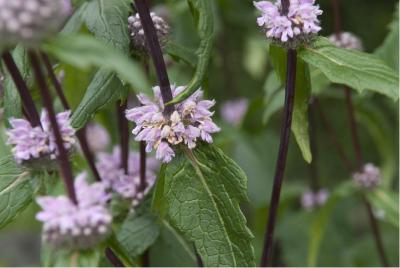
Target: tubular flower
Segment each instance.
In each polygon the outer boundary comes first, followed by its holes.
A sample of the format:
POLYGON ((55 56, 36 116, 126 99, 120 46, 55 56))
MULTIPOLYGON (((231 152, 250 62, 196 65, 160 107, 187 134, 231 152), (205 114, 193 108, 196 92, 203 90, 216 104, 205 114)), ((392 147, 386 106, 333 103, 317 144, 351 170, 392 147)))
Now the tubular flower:
MULTIPOLYGON (((143 53, 147 53, 148 50, 144 32, 139 15, 138 13, 133 15, 128 18, 128 26, 130 33, 132 44, 134 49, 138 52, 143 53)), ((156 29, 157 35, 160 42, 161 46, 163 46, 166 40, 166 39, 170 32, 170 28, 167 22, 161 17, 157 15, 152 11, 150 14, 156 29)))
MULTIPOLYGON (((172 145, 185 144, 190 149, 195 148, 198 138, 208 143, 213 143, 212 134, 220 131, 220 128, 212 121, 211 117, 214 113, 209 110, 215 105, 215 101, 203 100, 203 91, 199 89, 187 99, 179 104, 175 105, 176 110, 168 117, 163 114, 164 106, 161 96, 160 88, 157 86, 153 88, 154 94, 154 100, 150 100, 147 96, 140 94, 138 98, 142 106, 133 108, 126 111, 126 116, 128 120, 135 122, 136 126, 132 132, 135 136, 137 141, 145 141, 147 145, 145 151, 149 152, 156 149, 156 158, 165 163, 170 162, 175 155, 172 145)), ((172 86, 173 97, 185 90, 184 86, 177 87, 172 86)))
POLYGON ((58 31, 66 19, 72 12, 72 6, 69 0, 0 0, 0 47, 5 46, 11 46, 21 42, 28 46, 35 45, 44 38, 58 31))
POLYGON ((346 49, 361 50, 363 50, 363 46, 362 42, 358 37, 353 34, 349 32, 341 32, 339 38, 336 34, 332 34, 329 38, 330 42, 331 42, 338 47, 346 49))
MULTIPOLYGON (((43 109, 41 117, 41 123, 43 130, 40 126, 34 127, 25 119, 17 119, 11 118, 9 121, 12 127, 6 131, 8 137, 7 144, 12 145, 12 152, 17 163, 21 164, 22 162, 49 157, 54 160, 57 155, 57 148, 54 137, 46 111, 43 109)), ((75 143, 75 139, 74 137, 75 131, 71 126, 69 121, 70 115, 70 111, 68 111, 57 114, 57 120, 64 143, 67 150, 70 150, 75 143)))
POLYGON ((98 156, 97 167, 103 181, 107 188, 119 194, 124 198, 133 200, 132 201, 133 206, 136 206, 140 201, 148 192, 154 184, 156 179, 156 171, 158 167, 158 161, 151 157, 147 157, 146 162, 146 172, 145 185, 141 186, 140 173, 140 155, 135 152, 130 152, 128 162, 128 174, 125 174, 124 170, 122 169, 121 152, 119 147, 115 147, 112 154, 104 153, 99 153, 98 156))
POLYGON ((221 111, 221 115, 223 120, 228 123, 236 126, 240 124, 242 121, 247 111, 248 105, 248 100, 246 99, 235 99, 237 100, 226 101, 226 102, 222 104, 221 111))
POLYGON ((353 174, 353 179, 356 183, 359 186, 366 189, 373 189, 377 187, 380 183, 381 179, 381 173, 379 168, 374 165, 370 163, 369 163, 365 165, 364 165, 361 171, 353 174))
POLYGON ((267 38, 268 38, 286 47, 295 47, 300 43, 307 42, 309 38, 316 34, 321 30, 320 23, 317 17, 322 14, 322 10, 320 10, 318 5, 315 5, 315 0, 290 0, 290 6, 287 14, 283 14, 282 10, 281 1, 278 0, 274 3, 267 1, 254 2, 255 7, 262 13, 260 17, 258 17, 257 22, 259 26, 265 28, 267 38))
POLYGON ((302 196, 301 199, 301 204, 304 209, 310 211, 317 207, 320 207, 324 205, 329 196, 329 192, 325 189, 321 189, 316 192, 310 191, 305 192, 302 196))
POLYGON ((111 229, 112 217, 106 206, 110 196, 106 191, 105 185, 100 182, 94 183, 90 185, 86 182, 86 174, 82 173, 75 179, 75 186, 78 204, 74 204, 68 197, 64 196, 53 197, 47 196, 37 198, 37 202, 42 209, 36 216, 36 219, 43 222, 43 241, 56 248, 88 249, 95 246, 107 237, 111 229))

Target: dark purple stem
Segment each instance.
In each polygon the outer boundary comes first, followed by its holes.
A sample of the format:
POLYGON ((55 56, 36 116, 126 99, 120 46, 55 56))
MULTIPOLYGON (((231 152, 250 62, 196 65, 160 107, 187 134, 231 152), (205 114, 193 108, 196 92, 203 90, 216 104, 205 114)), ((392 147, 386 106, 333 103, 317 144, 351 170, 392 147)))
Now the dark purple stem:
POLYGON ((289 11, 290 4, 290 0, 283 0, 281 1, 282 9, 282 14, 287 15, 289 11))
POLYGON ((128 121, 125 116, 125 112, 127 108, 127 100, 123 101, 118 101, 117 104, 117 108, 118 126, 120 134, 121 157, 121 168, 124 170, 125 174, 128 174, 128 170, 129 164, 128 165, 129 153, 129 126, 128 121))
MULTIPOLYGON (((359 139, 357 126, 355 116, 353 103, 350 89, 345 85, 344 89, 346 100, 347 112, 349 120, 353 146, 356 156, 357 165, 357 169, 361 169, 363 162, 361 147, 359 139)), ((372 231, 375 241, 376 246, 383 266, 389 266, 388 260, 385 252, 381 236, 377 219, 373 215, 371 204, 363 197, 369 218, 372 231)), ((338 39, 340 39, 341 24, 340 5, 340 0, 332 0, 335 16, 335 29, 338 39)))
MULTIPOLYGON (((94 157, 89 146, 86 135, 86 126, 77 131, 76 135, 80 144, 83 153, 94 176, 97 181, 101 181, 99 173, 95 164, 94 157)), ((58 96, 65 110, 71 110, 70 106, 63 92, 62 86, 55 74, 52 67, 50 60, 46 54, 42 52, 41 57, 47 70, 47 72, 52 82, 58 96)))
POLYGON ((140 145, 140 192, 144 192, 147 186, 146 177, 146 143, 143 141, 141 141, 139 145, 140 145))
POLYGON ((28 87, 23 78, 18 68, 9 52, 4 52, 2 55, 3 60, 14 82, 22 100, 23 108, 25 116, 28 116, 27 120, 28 119, 33 127, 40 126, 40 118, 35 106, 34 102, 30 94, 28 87))
POLYGON ((47 110, 51 125, 54 135, 58 152, 58 156, 62 177, 68 193, 69 198, 76 204, 77 200, 75 191, 74 186, 72 170, 69 161, 67 152, 64 145, 59 126, 57 121, 55 112, 52 103, 52 99, 47 85, 46 80, 41 68, 37 54, 33 51, 29 51, 28 53, 37 83, 40 91, 44 106, 47 110))
POLYGON ((263 253, 261 263, 261 267, 267 267, 271 261, 271 250, 273 243, 273 237, 280 198, 281 190, 286 163, 288 149, 289 145, 293 111, 295 92, 296 71, 297 61, 297 51, 289 48, 287 55, 286 91, 285 96, 284 117, 281 130, 279 153, 277 161, 272 194, 270 205, 269 214, 266 233, 265 233, 263 253))
MULTIPOLYGON (((154 64, 161 91, 162 98, 164 104, 169 103, 173 98, 167 71, 162 52, 155 27, 150 14, 149 8, 145 0, 135 0, 136 10, 138 11, 145 35, 147 44, 154 64)), ((174 111, 174 105, 166 105, 164 110, 164 114, 168 116, 174 111)))
POLYGON ((125 267, 124 265, 115 254, 112 250, 111 248, 107 247, 105 250, 105 254, 108 260, 112 263, 114 267, 125 267))

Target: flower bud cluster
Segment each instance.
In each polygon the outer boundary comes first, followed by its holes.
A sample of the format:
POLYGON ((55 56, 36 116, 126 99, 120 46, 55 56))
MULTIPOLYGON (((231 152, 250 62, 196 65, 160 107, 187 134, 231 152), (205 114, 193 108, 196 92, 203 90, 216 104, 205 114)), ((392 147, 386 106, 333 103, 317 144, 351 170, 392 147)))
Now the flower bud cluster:
POLYGON ((151 157, 146 157, 146 170, 145 185, 141 185, 140 170, 140 155, 132 150, 129 154, 128 163, 128 174, 125 174, 124 170, 121 168, 122 164, 121 157, 121 151, 119 147, 115 147, 112 154, 104 153, 99 153, 98 156, 97 166, 100 176, 106 187, 122 196, 123 198, 132 200, 133 208, 137 205, 154 185, 156 178, 156 171, 158 168, 159 164, 157 160, 151 157))
MULTIPOLYGON (((12 152, 17 163, 21 164, 23 162, 45 158, 55 159, 58 155, 58 151, 48 115, 45 109, 43 110, 41 116, 41 126, 32 127, 32 126, 26 119, 16 119, 12 118, 9 120, 11 128, 6 131, 8 137, 7 144, 12 145, 12 152)), ((75 131, 70 124, 70 111, 62 112, 56 115, 57 120, 60 130, 64 145, 67 150, 71 150, 76 141, 74 136, 75 131)))
MULTIPOLYGON (((136 126, 132 132, 135 136, 137 141, 145 141, 147 145, 145 151, 149 152, 156 149, 156 158, 165 163, 170 162, 175 155, 174 151, 171 147, 179 144, 183 144, 187 145, 189 149, 195 148, 198 139, 202 140, 208 143, 212 143, 213 141, 211 134, 219 132, 220 128, 213 122, 211 118, 214 113, 209 110, 215 105, 215 101, 203 100, 203 90, 198 90, 187 99, 180 103, 175 105, 175 111, 169 116, 164 115, 164 105, 161 96, 160 88, 157 86, 153 88, 155 98, 151 101, 146 95, 137 95, 142 106, 136 107, 126 111, 126 116, 128 120, 135 122, 136 126)), ((178 95, 185 90, 185 86, 176 87, 172 85, 171 89, 174 97, 178 95)))
POLYGON ((321 30, 320 23, 317 17, 322 14, 322 10, 320 10, 318 5, 315 5, 315 0, 290 0, 290 5, 287 14, 284 14, 282 8, 281 0, 278 0, 274 3, 267 1, 254 2, 255 7, 262 13, 260 17, 258 17, 257 22, 259 26, 265 28, 267 38, 285 47, 295 48, 302 43, 308 42, 312 36, 316 34, 321 30))
MULTIPOLYGON (((148 49, 144 32, 139 15, 138 13, 133 15, 128 18, 128 26, 130 33, 132 44, 135 51, 142 53, 147 53, 148 49)), ((170 32, 170 28, 167 22, 161 17, 157 15, 152 11, 150 14, 154 24, 161 47, 163 46, 170 32)))
POLYGON ((359 50, 363 50, 363 46, 362 42, 358 37, 353 34, 349 32, 341 32, 338 37, 336 34, 332 34, 329 38, 330 42, 332 42, 335 46, 346 49, 359 50))
POLYGON ((46 196, 37 198, 37 202, 42 209, 36 216, 36 219, 43 222, 43 241, 56 248, 88 249, 95 246, 106 238, 111 230, 112 217, 107 208, 107 202, 111 196, 106 193, 106 188, 104 184, 100 182, 94 183, 90 185, 86 182, 86 174, 82 173, 76 179, 74 184, 76 190, 77 204, 74 204, 67 196, 57 196, 59 197, 46 196))
POLYGON ((369 163, 365 165, 364 165, 361 171, 353 174, 353 179, 356 183, 356 184, 362 188, 369 189, 373 189, 377 187, 380 183, 381 179, 381 173, 379 168, 374 165, 370 163, 369 163))
POLYGON ((327 200, 329 196, 329 192, 325 189, 321 189, 315 192, 313 191, 308 191, 303 194, 301 198, 301 204, 304 209, 310 211, 317 207, 320 207, 324 205, 327 200))
POLYGON ((70 0, 0 0, 0 47, 7 46, 11 46, 21 42, 29 46, 35 45, 38 42, 49 35, 53 34, 58 31, 72 11, 70 0))

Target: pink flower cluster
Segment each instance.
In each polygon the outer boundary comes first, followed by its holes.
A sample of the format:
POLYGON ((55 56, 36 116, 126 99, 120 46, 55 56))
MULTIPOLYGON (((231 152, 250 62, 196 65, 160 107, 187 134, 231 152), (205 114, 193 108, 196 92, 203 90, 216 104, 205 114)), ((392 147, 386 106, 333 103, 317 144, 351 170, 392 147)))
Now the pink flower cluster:
MULTIPOLYGON (((220 128, 213 122, 211 118, 214 113, 209 110, 215 105, 215 101, 203 100, 203 91, 198 90, 187 99, 180 103, 175 105, 175 110, 169 118, 163 114, 164 106, 161 96, 160 88, 157 86, 152 89, 155 97, 153 101, 143 94, 138 95, 138 99, 142 105, 126 111, 126 116, 128 120, 135 122, 136 126, 132 132, 136 137, 136 141, 145 141, 147 145, 145 150, 150 153, 154 148, 156 151, 156 158, 165 163, 170 162, 175 155, 175 153, 171 146, 182 144, 187 145, 189 149, 195 148, 198 139, 202 140, 208 143, 212 143, 213 141, 211 134, 219 132, 220 128)), ((184 91, 185 87, 183 86, 178 87, 172 86, 173 97, 184 91)))
POLYGON ((100 182, 89 185, 86 181, 86 173, 81 173, 74 182, 78 204, 74 204, 68 197, 64 196, 55 197, 47 196, 37 198, 37 202, 43 210, 36 214, 36 219, 43 222, 43 241, 56 248, 63 247, 78 249, 88 249, 93 247, 99 243, 107 237, 111 229, 112 217, 106 206, 109 199, 110 195, 106 193, 106 188, 104 184, 100 182))
POLYGON ((301 204, 304 209, 310 211, 317 207, 320 207, 324 205, 327 200, 329 196, 329 192, 325 189, 321 189, 315 192, 311 191, 306 192, 302 195, 301 200, 301 204))
POLYGON ((274 3, 266 1, 253 2, 256 8, 261 11, 262 15, 257 20, 258 25, 265 28, 267 37, 280 42, 285 43, 292 40, 296 37, 316 34, 322 29, 319 25, 319 21, 317 17, 322 14, 322 10, 320 10, 318 5, 315 5, 315 0, 290 0, 290 6, 287 14, 283 14, 282 9, 281 0, 278 0, 274 3))
POLYGON ((97 167, 101 178, 107 188, 119 194, 124 198, 132 200, 133 208, 137 205, 153 186, 156 179, 156 171, 159 165, 158 161, 151 157, 147 157, 146 162, 146 179, 144 188, 142 188, 140 177, 140 155, 135 152, 130 152, 128 162, 128 174, 125 174, 123 169, 121 167, 121 151, 119 147, 115 147, 112 154, 104 153, 99 153, 98 158, 97 167))
POLYGON ((329 38, 330 42, 331 42, 338 47, 346 49, 361 50, 363 50, 363 46, 362 42, 358 37, 353 34, 349 32, 341 32, 339 36, 339 38, 336 34, 332 34, 329 38))
POLYGON ((374 165, 370 163, 369 163, 365 165, 364 165, 361 171, 357 172, 353 174, 353 179, 356 183, 359 186, 366 189, 373 189, 379 185, 381 180, 381 173, 379 168, 374 165))
MULTIPOLYGON (((55 138, 53 134, 50 122, 46 110, 43 110, 41 116, 41 126, 33 127, 31 125, 26 119, 17 119, 11 118, 9 121, 12 128, 7 129, 6 133, 8 137, 7 144, 12 145, 12 152, 17 163, 21 164, 22 162, 45 157, 50 157, 50 159, 55 159, 58 154, 55 138)), ((62 112, 56 115, 58 124, 59 125, 65 148, 68 150, 72 149, 72 148, 75 143, 75 139, 74 137, 75 131, 70 124, 70 111, 62 112)))
POLYGON ((236 126, 240 124, 242 121, 247 111, 248 107, 248 100, 243 98, 239 99, 238 99, 227 101, 222 104, 221 111, 221 116, 224 121, 228 123, 236 126))

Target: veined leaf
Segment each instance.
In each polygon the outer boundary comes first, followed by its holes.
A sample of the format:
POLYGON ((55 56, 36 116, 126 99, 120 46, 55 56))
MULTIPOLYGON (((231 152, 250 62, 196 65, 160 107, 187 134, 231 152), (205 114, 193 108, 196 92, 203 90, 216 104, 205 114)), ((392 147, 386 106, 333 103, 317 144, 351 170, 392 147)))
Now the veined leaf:
POLYGON ((86 69, 93 66, 116 72, 120 78, 130 84, 136 92, 148 92, 150 89, 145 76, 139 65, 121 52, 103 43, 88 35, 76 34, 77 35, 59 36, 44 43, 42 47, 45 51, 59 59, 61 61, 82 69, 86 69))
POLYGON ((97 72, 87 90, 81 102, 77 108, 74 112, 71 119, 72 125, 75 129, 79 129, 83 127, 91 118, 98 110, 110 103, 120 98, 123 93, 123 86, 120 81, 115 74, 106 70, 101 70, 97 72))
POLYGON ((169 223, 194 244, 203 261, 205 266, 254 266, 254 252, 251 245, 252 235, 246 224, 246 220, 240 209, 239 202, 247 200, 246 191, 246 176, 240 168, 220 150, 210 145, 201 145, 193 151, 179 152, 172 162, 167 165, 162 174, 165 178, 159 181, 164 182, 162 197, 156 196, 164 201, 169 223))
POLYGON ((107 44, 125 53, 129 53, 129 48, 130 40, 128 30, 128 18, 131 11, 130 3, 133 1, 127 0, 94 0, 86 4, 84 12, 82 16, 89 31, 93 33, 95 37, 107 44))
MULTIPOLYGON (((310 76, 307 64, 302 59, 298 57, 297 62, 295 93, 292 128, 291 128, 299 147, 306 162, 310 163, 312 160, 312 153, 311 155, 308 127, 308 102, 311 91, 310 76)), ((271 61, 282 85, 285 85, 286 77, 286 54, 285 50, 277 46, 271 45, 270 48, 270 53, 271 61)))
POLYGON ((319 37, 314 44, 314 46, 310 46, 300 49, 298 54, 304 61, 320 70, 332 83, 344 84, 361 92, 365 90, 370 90, 387 96, 395 100, 398 100, 398 88, 399 78, 395 71, 386 65, 383 61, 372 55, 358 51, 338 48, 332 44, 325 38, 319 37))
POLYGON ((190 66, 194 68, 196 67, 198 60, 197 54, 192 51, 192 50, 172 41, 168 41, 165 45, 164 49, 166 53, 167 53, 172 57, 177 60, 181 60, 190 66))
POLYGON ((31 177, 29 172, 21 170, 16 164, 13 158, 9 156, 0 159, 0 228, 4 227, 5 225, 9 223, 30 204, 34 195, 36 186, 35 183, 36 179, 31 177))
POLYGON ((379 212, 383 212, 382 215, 382 219, 393 225, 394 227, 399 228, 399 197, 398 193, 393 192, 389 190, 377 189, 376 190, 368 193, 367 196, 368 199, 371 203, 375 211, 379 216, 379 212))

